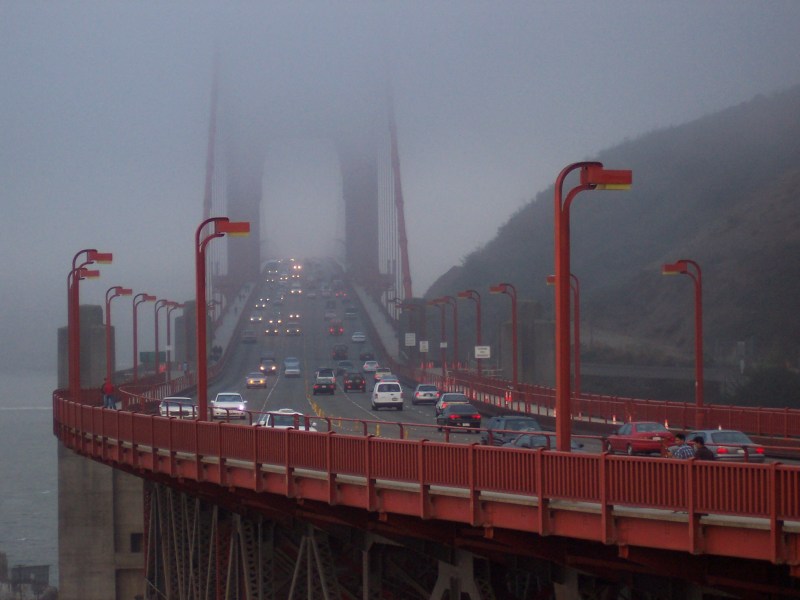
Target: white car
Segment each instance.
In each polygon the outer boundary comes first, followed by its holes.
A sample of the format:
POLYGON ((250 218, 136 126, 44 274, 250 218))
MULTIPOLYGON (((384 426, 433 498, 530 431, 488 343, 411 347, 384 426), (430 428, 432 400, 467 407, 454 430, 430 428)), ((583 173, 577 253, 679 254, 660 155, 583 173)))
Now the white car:
POLYGON ((368 360, 363 363, 362 370, 365 372, 370 372, 374 373, 379 367, 379 363, 374 360, 368 360))
POLYGON ((171 397, 164 397, 161 401, 159 408, 160 415, 166 417, 192 418, 196 418, 196 411, 197 409, 195 400, 188 397, 183 397, 173 396, 171 397))
POLYGON ((355 343, 363 343, 366 341, 366 337, 364 333, 359 331, 357 331, 353 333, 351 337, 351 341, 355 343))
POLYGON ((217 394, 215 398, 211 403, 212 412, 212 417, 229 418, 245 418, 247 413, 247 401, 239 393, 233 392, 222 392, 217 394))
POLYGON ((282 429, 294 428, 300 431, 309 431, 316 432, 315 422, 310 422, 308 428, 306 428, 305 419, 305 415, 290 408, 282 408, 275 411, 261 415, 254 425, 282 429))
POLYGON ((301 368, 299 359, 295 357, 286 357, 283 362, 283 372, 285 377, 300 377, 301 373, 301 368))
POLYGON ((394 408, 401 411, 403 410, 403 403, 402 388, 399 382, 395 381, 385 382, 381 381, 376 384, 373 390, 371 402, 371 406, 373 410, 384 407, 394 408))
POLYGON ((424 402, 435 403, 439 400, 439 390, 435 385, 422 383, 417 386, 412 396, 412 404, 416 404, 424 402))

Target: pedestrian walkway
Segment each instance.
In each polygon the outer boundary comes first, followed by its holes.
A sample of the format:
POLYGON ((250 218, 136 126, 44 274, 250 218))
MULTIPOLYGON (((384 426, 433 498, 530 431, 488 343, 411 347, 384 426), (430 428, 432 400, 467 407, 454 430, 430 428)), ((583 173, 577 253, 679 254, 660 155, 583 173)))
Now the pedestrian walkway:
POLYGON ((399 345, 396 331, 391 322, 389 317, 385 312, 366 291, 354 282, 352 286, 363 308, 367 313, 370 320, 379 337, 384 349, 394 361, 398 361, 398 353, 399 345))

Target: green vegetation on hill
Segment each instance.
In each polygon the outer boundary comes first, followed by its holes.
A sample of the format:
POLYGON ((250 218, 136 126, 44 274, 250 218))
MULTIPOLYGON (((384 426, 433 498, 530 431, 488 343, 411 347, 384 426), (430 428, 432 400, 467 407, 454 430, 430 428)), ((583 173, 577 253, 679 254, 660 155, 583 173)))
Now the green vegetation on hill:
MULTIPOLYGON (((671 354, 691 361, 694 339, 693 287, 689 277, 662 277, 661 264, 691 257, 702 266, 704 293, 704 335, 707 363, 738 363, 743 351, 748 364, 787 364, 796 369, 800 352, 800 202, 800 86, 771 97, 761 97, 683 125, 650 133, 593 156, 610 168, 632 168, 635 182, 630 192, 586 192, 572 204, 572 271, 580 278, 583 341, 589 346, 589 331, 596 332, 595 343, 602 346, 602 332, 624 333, 628 346, 675 348, 660 359, 642 351, 642 362, 662 360, 671 354)), ((463 264, 445 273, 426 294, 428 298, 468 288, 486 290, 490 284, 508 280, 516 285, 520 296, 540 303, 545 316, 552 313, 552 288, 545 286, 545 277, 553 271, 553 187, 548 188, 511 217, 493 239, 464 258, 463 264)), ((507 306, 488 301, 484 334, 491 338, 499 320, 507 315, 507 306)), ((463 312, 465 336, 470 329, 471 310, 463 312)))

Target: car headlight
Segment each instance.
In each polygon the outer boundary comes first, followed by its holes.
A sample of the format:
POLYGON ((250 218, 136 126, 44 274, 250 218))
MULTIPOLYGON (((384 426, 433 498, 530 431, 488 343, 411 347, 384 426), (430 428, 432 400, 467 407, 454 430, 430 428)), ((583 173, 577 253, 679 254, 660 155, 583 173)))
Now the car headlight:
POLYGON ((240 411, 244 411, 245 409, 245 404, 239 404, 238 408, 240 411))

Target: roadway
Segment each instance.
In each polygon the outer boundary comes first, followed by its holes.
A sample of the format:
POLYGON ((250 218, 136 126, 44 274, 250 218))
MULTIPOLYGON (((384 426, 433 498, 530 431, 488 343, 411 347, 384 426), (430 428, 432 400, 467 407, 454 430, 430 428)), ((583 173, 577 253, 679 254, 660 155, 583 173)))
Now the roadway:
MULTIPOLYGON (((279 308, 284 316, 292 312, 300 312, 302 336, 263 335, 263 325, 255 344, 232 339, 231 354, 225 372, 209 386, 208 399, 213 399, 217 392, 239 392, 246 400, 255 421, 259 413, 288 408, 316 417, 312 420, 319 431, 333 430, 339 433, 363 434, 364 430, 384 437, 439 440, 449 439, 460 442, 477 442, 477 434, 437 432, 433 405, 412 405, 413 383, 404 381, 404 410, 400 411, 385 409, 373 411, 370 406, 372 375, 366 372, 367 392, 345 392, 338 376, 336 392, 332 395, 312 395, 314 372, 321 367, 335 368, 337 362, 330 357, 333 344, 345 344, 348 348, 348 359, 360 367, 359 354, 364 351, 372 352, 380 363, 383 359, 369 339, 364 343, 353 343, 350 338, 355 331, 369 331, 364 325, 365 314, 355 298, 347 299, 359 309, 355 319, 344 318, 345 303, 343 298, 324 298, 319 294, 314 298, 286 294, 283 306, 258 310, 247 306, 244 318, 261 313, 265 319, 272 315, 273 308, 279 308), (284 358, 291 356, 299 358, 303 374, 298 378, 287 378, 281 373, 268 377, 267 388, 246 388, 246 374, 258 370, 261 356, 273 355, 281 367, 284 358), (327 300, 335 301, 337 315, 344 327, 344 334, 340 336, 329 335, 328 322, 323 318, 327 300), (394 424, 399 422, 405 423, 402 429, 394 424)), ((260 295, 264 297, 274 297, 275 291, 265 284, 260 295)))

